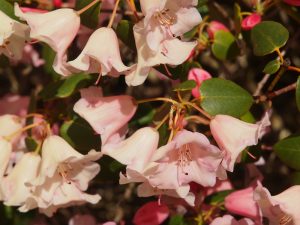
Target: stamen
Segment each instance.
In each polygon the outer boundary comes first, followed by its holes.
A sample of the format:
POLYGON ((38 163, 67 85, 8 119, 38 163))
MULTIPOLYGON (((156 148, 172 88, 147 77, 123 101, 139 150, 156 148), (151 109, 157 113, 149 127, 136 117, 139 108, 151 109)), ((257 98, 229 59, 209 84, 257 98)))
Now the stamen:
POLYGON ((188 175, 188 173, 183 170, 185 166, 189 165, 189 164, 192 160, 191 152, 189 144, 187 144, 185 145, 179 149, 178 155, 179 153, 178 161, 178 165, 182 170, 182 172, 186 175, 188 175))
POLYGON ((168 27, 174 24, 175 24, 176 20, 176 17, 171 15, 170 16, 169 9, 162 9, 164 10, 155 13, 154 16, 162 26, 168 27))
POLYGON ((279 220, 279 224, 282 225, 287 225, 288 223, 292 221, 292 217, 286 214, 284 214, 279 220))
POLYGON ((63 181, 69 183, 67 184, 71 184, 72 183, 68 176, 68 175, 69 170, 72 170, 72 168, 69 164, 63 163, 64 164, 60 164, 57 169, 58 174, 62 177, 63 181))

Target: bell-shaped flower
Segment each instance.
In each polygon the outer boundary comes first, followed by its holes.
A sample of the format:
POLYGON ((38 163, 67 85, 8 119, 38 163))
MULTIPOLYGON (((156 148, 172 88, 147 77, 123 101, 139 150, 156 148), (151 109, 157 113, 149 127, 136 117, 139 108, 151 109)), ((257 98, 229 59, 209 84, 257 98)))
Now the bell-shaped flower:
POLYGON ((78 14, 72 9, 66 8, 62 9, 58 9, 47 13, 36 13, 30 12, 24 13, 16 3, 15 6, 15 15, 26 21, 31 29, 30 32, 30 38, 38 40, 47 43, 57 54, 54 60, 53 69, 58 73, 62 75, 68 75, 71 73, 67 70, 66 65, 67 57, 66 52, 71 43, 75 37, 79 29, 80 25, 80 18, 78 14))
POLYGON ((29 28, 28 26, 10 18, 6 14, 1 11, 0 12, 0 19, 1 23, 0 32, 0 55, 3 54, 12 59, 17 60, 21 59, 24 46, 29 39, 29 28))
POLYGON ((278 225, 283 224, 300 225, 300 203, 299 205, 300 199, 300 185, 296 185, 289 188, 277 195, 271 196, 270 192, 259 183, 254 192, 254 199, 258 204, 262 212, 263 216, 269 219, 270 224, 278 225))
MULTIPOLYGON (((0 138, 0 184, 1 184, 3 177, 5 173, 10 160, 10 156, 12 151, 12 147, 11 143, 1 137, 0 138)), ((0 200, 1 198, 1 191, 0 193, 0 200)))
POLYGON ((251 220, 247 218, 240 219, 238 222, 233 216, 229 215, 224 215, 223 217, 219 217, 214 219, 210 224, 211 225, 255 225, 255 223, 251 220))
POLYGON ((199 68, 194 68, 190 70, 188 74, 188 80, 194 80, 196 83, 196 87, 192 89, 192 95, 196 98, 200 98, 200 91, 199 89, 202 83, 206 80, 212 78, 212 77, 206 70, 199 68))
POLYGON ((224 201, 226 209, 230 212, 235 214, 253 219, 255 222, 256 220, 259 225, 261 221, 261 212, 259 207, 257 203, 253 200, 254 187, 249 187, 244 189, 235 191, 226 196, 225 201, 224 201))
POLYGON ((26 185, 26 183, 31 181, 37 177, 40 163, 41 159, 39 155, 31 152, 23 155, 22 157, 8 175, 8 176, 4 177, 1 183, 1 191, 3 195, 4 204, 10 206, 18 206, 23 204, 27 198, 31 195, 30 190, 26 185))
POLYGON ((269 117, 268 113, 265 113, 263 119, 259 122, 255 124, 247 123, 230 116, 226 115, 217 115, 211 120, 210 125, 211 132, 215 140, 219 146, 221 150, 225 151, 225 157, 222 162, 223 167, 227 170, 232 172, 236 161, 240 153, 248 146, 257 145, 258 141, 265 133, 267 128, 270 124, 269 117))
POLYGON ((97 133, 101 135, 102 145, 105 145, 109 140, 114 135, 124 127, 134 114, 137 108, 137 106, 134 100, 131 96, 124 95, 116 96, 103 97, 101 89, 94 87, 89 87, 89 88, 81 90, 81 99, 76 102, 73 109, 77 113, 87 121, 97 133))
POLYGON ((178 37, 191 30, 201 22, 201 17, 198 11, 195 7, 198 1, 190 0, 183 1, 181 0, 167 0, 157 1, 159 0, 152 1, 144 0, 140 0, 141 7, 142 11, 145 16, 142 22, 143 29, 137 31, 143 35, 144 33, 147 45, 150 49, 156 53, 161 50, 160 46, 163 41, 169 39, 172 37, 178 37))
POLYGON ((22 132, 18 133, 22 128, 23 127, 23 123, 20 117, 19 117, 15 115, 6 114, 2 116, 0 116, 0 137, 7 138, 9 138, 9 140, 14 146, 14 148, 18 146, 22 132))
POLYGON ((100 195, 90 195, 83 192, 87 190, 89 181, 95 177, 100 170, 100 166, 94 162, 101 157, 101 153, 94 150, 91 150, 87 155, 83 155, 72 148, 65 140, 58 136, 50 136, 44 140, 42 148, 42 159, 39 174, 37 178, 28 183, 28 185, 31 189, 32 195, 19 210, 25 212, 35 207, 39 207, 41 212, 45 213, 46 215, 51 216, 59 207, 66 207, 73 204, 81 204, 88 202, 95 204, 100 200, 100 195))
POLYGON ((142 31, 144 29, 144 25, 142 21, 137 24, 133 27, 138 57, 138 61, 136 65, 132 66, 130 71, 127 72, 125 77, 126 83, 130 86, 136 86, 142 84, 146 79, 150 71, 152 66, 155 66, 161 64, 178 65, 182 64, 186 60, 187 60, 195 46, 197 45, 197 41, 187 42, 182 41, 176 38, 171 37, 159 43, 158 50, 156 51, 152 50, 148 45, 145 39, 145 36, 142 31))
POLYGON ((75 60, 68 62, 69 65, 79 71, 84 71, 90 73, 98 73, 104 75, 106 75, 112 71, 112 75, 125 71, 130 68, 124 65, 121 59, 118 41, 118 39, 113 29, 104 27, 102 27, 95 31, 90 37, 86 45, 79 56, 75 60))
POLYGON ((163 204, 159 204, 158 201, 152 201, 145 204, 137 210, 137 211, 134 216, 133 220, 133 224, 138 225, 157 225, 161 224, 168 218, 170 213, 168 208, 167 205, 163 204))
POLYGON ((223 156, 223 155, 219 148, 211 144, 207 138, 202 134, 196 132, 192 132, 185 130, 181 130, 173 139, 173 140, 166 145, 159 148, 153 155, 152 160, 159 164, 159 167, 155 173, 148 179, 152 186, 162 189, 175 189, 183 185, 188 184, 193 181, 204 186, 213 186, 216 182, 216 177, 220 177, 224 179, 222 170, 225 170, 220 166, 223 156))

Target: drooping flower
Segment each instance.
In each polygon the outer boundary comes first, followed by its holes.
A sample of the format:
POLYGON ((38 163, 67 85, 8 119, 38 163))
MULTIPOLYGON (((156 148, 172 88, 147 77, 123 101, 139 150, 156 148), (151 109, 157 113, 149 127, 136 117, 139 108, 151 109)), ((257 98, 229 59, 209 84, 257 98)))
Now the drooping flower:
POLYGON ((91 73, 98 73, 103 75, 107 75, 108 73, 113 72, 113 74, 119 73, 125 71, 130 68, 124 65, 121 59, 118 41, 118 39, 114 31, 110 28, 102 27, 95 31, 90 37, 85 47, 79 56, 74 60, 67 63, 79 71, 85 71, 91 73))
POLYGON ((208 26, 207 29, 208 34, 211 39, 213 39, 216 32, 219 31, 224 31, 229 32, 228 28, 223 24, 217 21, 211 21, 208 26))
POLYGON ((230 116, 226 115, 218 115, 213 118, 210 123, 210 128, 213 136, 221 150, 225 152, 225 156, 222 162, 223 167, 227 170, 232 172, 234 167, 234 163, 236 162, 237 158, 242 151, 248 146, 257 145, 258 141, 265 133, 268 126, 270 126, 269 116, 266 112, 264 116, 260 122, 253 124, 247 123, 230 116))
POLYGON ((1 11, 0 12, 0 19, 1 23, 0 32, 0 55, 3 54, 12 59, 17 60, 21 59, 24 46, 29 39, 29 28, 28 26, 10 18, 6 14, 1 11))
POLYGON ((6 114, 2 116, 0 116, 0 137, 6 138, 10 138, 10 140, 9 140, 12 144, 17 145, 21 135, 22 134, 17 132, 22 129, 23 126, 21 118, 15 115, 6 114))
POLYGON ((69 75, 70 73, 67 69, 65 64, 66 64, 67 57, 66 53, 67 49, 75 37, 78 31, 80 24, 80 18, 78 14, 72 9, 65 8, 63 9, 59 9, 46 13, 36 13, 30 12, 24 13, 16 3, 15 6, 15 15, 26 21, 31 29, 30 32, 30 37, 37 40, 47 43, 57 54, 54 61, 53 67, 56 72, 62 75, 69 75))
POLYGON ((250 30, 256 25, 261 22, 261 15, 257 13, 254 13, 246 17, 242 20, 242 24, 241 25, 242 29, 246 30, 250 30))
POLYGON ((200 98, 200 93, 199 89, 203 81, 204 81, 213 77, 205 70, 198 68, 194 68, 190 70, 188 74, 188 80, 194 80, 196 82, 197 86, 193 89, 192 90, 192 95, 196 98, 200 98))
POLYGON ((152 160, 159 164, 158 168, 154 175, 149 178, 149 182, 155 187, 162 189, 175 189, 183 185, 188 184, 193 181, 204 186, 214 186, 217 177, 224 179, 226 174, 220 164, 222 160, 223 156, 222 152, 216 146, 212 145, 204 135, 196 132, 192 132, 185 130, 181 130, 173 139, 173 140, 166 145, 159 148, 154 154, 152 160))
POLYGON ((104 97, 103 98, 101 89, 94 87, 90 87, 81 91, 82 98, 76 102, 73 109, 77 113, 86 120, 101 137, 102 145, 106 144, 109 140, 114 135, 124 127, 134 114, 137 108, 133 98, 130 96, 125 95, 104 97))
POLYGON ((259 223, 260 223, 261 217, 261 212, 259 207, 257 203, 253 200, 254 187, 249 187, 244 189, 235 191, 226 196, 225 201, 225 206, 228 211, 235 214, 246 217, 250 218, 259 223))
POLYGON ((32 196, 27 199, 25 203, 20 209, 21 212, 26 212, 33 208, 39 207, 39 210, 49 216, 50 216, 59 208, 71 205, 82 204, 89 202, 94 204, 98 202, 101 198, 98 194, 94 195, 90 195, 83 192, 87 190, 89 181, 95 177, 100 170, 100 166, 94 162, 101 157, 101 153, 92 150, 86 155, 82 155, 71 147, 65 140, 58 136, 50 136, 44 140, 42 148, 42 159, 39 174, 37 178, 28 183, 32 193, 32 196))
POLYGON ((201 17, 198 11, 194 6, 197 5, 197 1, 193 1, 189 0, 185 1, 174 0, 152 1, 140 0, 142 11, 146 17, 133 27, 136 45, 138 53, 138 62, 127 74, 125 78, 128 85, 136 86, 141 84, 145 81, 152 66, 161 64, 178 65, 183 63, 190 55, 193 49, 197 45, 197 41, 189 42, 185 42, 175 38, 182 35, 201 22, 201 17))
POLYGON ((30 190, 26 185, 26 183, 31 181, 37 177, 39 167, 41 159, 39 155, 30 152, 23 155, 22 157, 15 166, 10 172, 1 182, 1 191, 3 195, 4 204, 10 206, 18 206, 24 203, 27 198, 31 195, 30 190))
POLYGON ((296 185, 289 188, 277 195, 271 196, 270 192, 265 188, 258 181, 258 185, 254 192, 254 199, 257 203, 262 211, 263 216, 268 218, 271 224, 278 225, 283 224, 300 225, 300 207, 299 203, 300 199, 300 185, 296 185))
POLYGON ((160 204, 156 201, 152 201, 145 204, 141 207, 139 208, 135 214, 133 219, 133 223, 136 225, 158 225, 162 223, 168 218, 169 214, 169 210, 167 206, 163 204, 160 204))
POLYGON ((224 215, 223 217, 219 217, 214 219, 210 225, 255 225, 255 223, 251 220, 247 218, 244 218, 238 221, 233 217, 230 215, 224 215))

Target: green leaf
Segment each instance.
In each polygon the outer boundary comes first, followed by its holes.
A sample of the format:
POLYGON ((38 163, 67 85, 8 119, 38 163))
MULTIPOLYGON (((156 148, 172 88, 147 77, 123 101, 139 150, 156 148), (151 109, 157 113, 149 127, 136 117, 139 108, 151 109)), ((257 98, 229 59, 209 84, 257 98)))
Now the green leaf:
POLYGON ((135 40, 133 33, 133 28, 134 24, 130 21, 126 20, 121 20, 118 25, 116 29, 117 36, 121 39, 124 44, 125 44, 130 48, 134 50, 136 49, 135 40))
POLYGON ((83 74, 77 74, 72 76, 65 79, 59 80, 52 83, 47 86, 40 92, 39 96, 45 100, 47 100, 55 98, 63 98, 71 96, 72 94, 81 88, 91 85, 94 81, 95 76, 91 75, 83 74))
POLYGON ((193 80, 188 80, 184 82, 177 85, 174 89, 174 91, 182 91, 191 90, 197 86, 196 82, 193 80))
POLYGON ((238 55, 239 51, 236 41, 234 37, 230 32, 221 30, 222 31, 217 31, 214 36, 214 41, 212 45, 212 51, 215 57, 219 59, 220 60, 224 60, 233 58, 238 55))
POLYGON ((289 33, 287 29, 282 25, 279 23, 272 21, 265 21, 256 25, 251 31, 251 39, 253 46, 254 54, 258 56, 263 56, 271 53, 283 46, 285 45, 289 37, 289 33))
POLYGON ((300 111, 300 75, 297 80, 296 91, 296 102, 298 110, 300 111))
POLYGON ((222 114, 229 115, 236 117, 240 117, 247 113, 252 105, 253 99, 251 95, 244 89, 231 81, 218 78, 213 78, 203 82, 200 88, 201 96, 202 98, 201 105, 205 111, 212 115, 222 114))
POLYGON ((45 61, 45 65, 44 63, 43 67, 47 74, 50 74, 53 80, 57 80, 61 78, 61 75, 55 72, 53 68, 53 64, 56 54, 56 52, 49 46, 45 44, 42 44, 42 57, 45 61))
POLYGON ((0 11, 4 12, 6 15, 13 19, 17 20, 19 19, 15 16, 14 11, 14 7, 12 3, 6 0, 0 0, 0 11))
POLYGON ((73 120, 65 122, 61 127, 60 130, 60 135, 71 145, 77 150, 78 150, 82 153, 85 153, 92 149, 99 150, 100 150, 101 140, 99 135, 94 133, 95 132, 87 122, 81 118, 78 118, 73 120))
MULTIPOLYGON (((93 6, 80 15, 81 21, 82 24, 89 28, 93 29, 97 28, 99 21, 99 16, 101 4, 100 2, 98 3, 97 3, 93 6)), ((76 0, 76 3, 75 8, 77 11, 83 8, 92 2, 94 0, 76 0)))
POLYGON ((263 72, 266 74, 273 74, 277 72, 280 68, 280 62, 276 59, 274 60, 273 60, 267 63, 268 64, 264 67, 263 72))
POLYGON ((294 172, 291 176, 292 184, 295 185, 300 185, 300 172, 298 171, 294 172))
POLYGON ((185 220, 184 222, 184 217, 181 215, 175 215, 171 217, 169 221, 168 225, 186 225, 185 220))
POLYGON ((291 136, 280 141, 275 144, 274 147, 275 152, 280 159, 288 166, 297 170, 300 170, 300 136, 291 136))
POLYGON ((204 202, 211 205, 216 205, 220 203, 224 202, 225 197, 234 191, 232 190, 225 190, 223 191, 219 191, 221 192, 214 193, 210 195, 205 198, 204 202))

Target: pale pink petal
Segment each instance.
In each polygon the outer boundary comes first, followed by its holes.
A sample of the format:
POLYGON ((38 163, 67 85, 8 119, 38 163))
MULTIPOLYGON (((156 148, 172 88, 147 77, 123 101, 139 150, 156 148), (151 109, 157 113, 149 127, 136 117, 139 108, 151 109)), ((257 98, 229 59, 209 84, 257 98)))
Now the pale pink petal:
POLYGON ((153 12, 157 10, 159 11, 163 9, 167 1, 168 0, 150 0, 152 1, 146 0, 140 0, 140 3, 143 14, 146 15, 150 12, 153 12))
POLYGON ((255 224, 252 220, 245 218, 238 221, 233 217, 230 215, 224 215, 223 217, 219 217, 214 219, 210 225, 255 225, 255 224))

